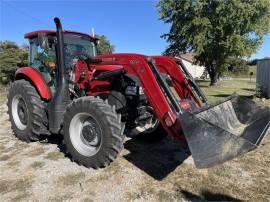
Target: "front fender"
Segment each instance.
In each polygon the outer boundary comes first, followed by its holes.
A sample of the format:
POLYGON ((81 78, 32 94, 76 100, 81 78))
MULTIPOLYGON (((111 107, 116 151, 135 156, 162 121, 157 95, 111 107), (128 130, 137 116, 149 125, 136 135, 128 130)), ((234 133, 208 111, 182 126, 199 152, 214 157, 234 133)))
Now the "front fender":
POLYGON ((17 70, 15 74, 15 80, 21 79, 25 79, 31 81, 34 86, 37 90, 42 99, 49 100, 51 99, 52 95, 50 90, 43 78, 42 76, 35 68, 31 67, 22 67, 17 70))

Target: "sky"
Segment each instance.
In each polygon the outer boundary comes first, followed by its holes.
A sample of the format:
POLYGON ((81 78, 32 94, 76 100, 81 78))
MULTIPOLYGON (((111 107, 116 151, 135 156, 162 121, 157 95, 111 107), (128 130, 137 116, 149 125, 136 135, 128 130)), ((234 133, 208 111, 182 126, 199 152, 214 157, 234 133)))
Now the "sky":
MULTIPOLYGON (((90 33, 93 27, 96 34, 102 34, 106 36, 116 48, 116 52, 139 53, 149 55, 154 55, 161 54, 168 45, 164 39, 159 36, 169 31, 170 25, 165 23, 159 19, 159 15, 156 7, 157 1, 151 0, 91 0, 87 1, 77 0, 60 0, 56 1, 48 0, 47 1, 19 0, 14 1, 10 0, 0 0, 0 40, 11 40, 16 42, 21 45, 28 42, 23 37, 25 33, 35 30, 44 29, 55 29, 53 18, 60 17, 64 29, 73 30, 90 33)), ((270 55, 270 33, 265 38, 264 44, 258 50, 251 58, 262 58, 270 55)))

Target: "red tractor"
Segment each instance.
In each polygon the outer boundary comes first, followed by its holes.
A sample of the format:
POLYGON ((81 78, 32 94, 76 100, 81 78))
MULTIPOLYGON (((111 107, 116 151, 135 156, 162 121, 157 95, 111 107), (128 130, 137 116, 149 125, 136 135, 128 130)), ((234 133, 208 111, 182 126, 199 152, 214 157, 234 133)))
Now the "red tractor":
POLYGON ((56 31, 42 30, 28 33, 24 36, 30 40, 30 66, 20 68, 16 71, 15 79, 10 88, 8 98, 8 111, 14 133, 20 140, 28 142, 40 140, 52 134, 62 134, 66 150, 74 161, 87 167, 99 168, 109 165, 117 156, 123 147, 124 134, 132 136, 142 136, 156 138, 161 134, 167 134, 179 140, 186 140, 197 167, 202 168, 209 167, 223 162, 253 149, 260 143, 267 132, 270 124, 270 113, 269 108, 256 105, 253 101, 234 95, 213 105, 209 105, 204 95, 180 60, 171 57, 159 56, 148 56, 137 54, 118 54, 96 55, 96 47, 98 39, 87 34, 71 31, 63 30, 59 19, 55 17, 56 31))

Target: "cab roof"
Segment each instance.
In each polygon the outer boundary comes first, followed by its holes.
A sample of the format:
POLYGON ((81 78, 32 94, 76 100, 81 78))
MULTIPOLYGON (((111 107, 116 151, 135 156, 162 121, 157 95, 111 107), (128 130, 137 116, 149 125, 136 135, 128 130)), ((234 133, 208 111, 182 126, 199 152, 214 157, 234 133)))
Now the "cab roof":
MULTIPOLYGON (((28 38, 29 39, 34 38, 38 36, 38 34, 49 34, 53 35, 57 33, 56 32, 55 30, 38 30, 30 32, 29 32, 24 35, 24 38, 28 38)), ((81 35, 87 36, 91 38, 91 39, 98 40, 98 38, 94 36, 90 35, 89 34, 75 31, 67 30, 63 30, 64 33, 71 33, 81 35)))

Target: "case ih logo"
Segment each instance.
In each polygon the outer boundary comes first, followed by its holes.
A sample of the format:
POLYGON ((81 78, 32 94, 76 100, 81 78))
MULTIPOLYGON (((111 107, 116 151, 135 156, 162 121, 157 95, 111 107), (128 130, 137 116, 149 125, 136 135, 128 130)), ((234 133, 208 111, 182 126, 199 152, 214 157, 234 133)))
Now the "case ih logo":
POLYGON ((134 65, 141 63, 137 60, 130 60, 130 64, 133 65, 134 65))
POLYGON ((106 62, 107 61, 108 62, 113 61, 117 61, 117 59, 113 57, 111 58, 102 58, 102 61, 106 62))
POLYGON ((191 107, 190 103, 186 101, 181 101, 180 104, 181 108, 185 110, 192 108, 191 107))

